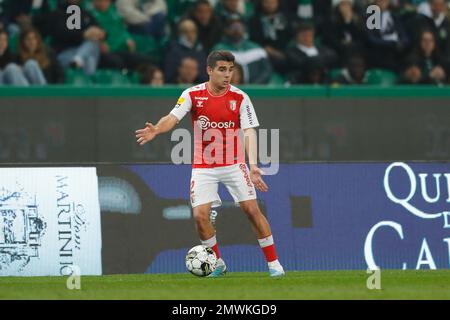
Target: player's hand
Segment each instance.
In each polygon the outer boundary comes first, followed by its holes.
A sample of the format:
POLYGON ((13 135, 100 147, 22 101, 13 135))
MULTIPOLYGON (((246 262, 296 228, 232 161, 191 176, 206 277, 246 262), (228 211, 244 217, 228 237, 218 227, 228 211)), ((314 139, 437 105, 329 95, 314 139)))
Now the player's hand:
POLYGON ((255 166, 250 168, 250 178, 252 182, 258 190, 263 192, 267 192, 269 188, 268 188, 267 184, 263 181, 262 177, 263 171, 259 168, 255 166))
POLYGON ((141 129, 135 131, 136 135, 137 141, 141 146, 150 141, 154 139, 157 134, 157 130, 155 126, 147 121, 145 128, 141 129))

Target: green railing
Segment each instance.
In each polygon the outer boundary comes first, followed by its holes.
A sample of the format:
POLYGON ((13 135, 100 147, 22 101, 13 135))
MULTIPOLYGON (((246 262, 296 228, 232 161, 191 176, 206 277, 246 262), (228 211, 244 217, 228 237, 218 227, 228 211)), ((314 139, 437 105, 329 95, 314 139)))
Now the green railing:
MULTIPOLYGON (((240 87, 252 97, 265 97, 296 98, 359 98, 372 97, 391 98, 395 97, 402 98, 435 98, 450 97, 450 86, 441 87, 431 86, 394 86, 390 87, 370 86, 341 86, 337 87, 331 86, 244 86, 240 87)), ((32 87, 14 87, 8 86, 0 87, 0 97, 93 97, 178 97, 185 87, 177 86, 166 86, 158 88, 143 86, 127 86, 125 87, 92 85, 88 87, 56 86, 32 87)))

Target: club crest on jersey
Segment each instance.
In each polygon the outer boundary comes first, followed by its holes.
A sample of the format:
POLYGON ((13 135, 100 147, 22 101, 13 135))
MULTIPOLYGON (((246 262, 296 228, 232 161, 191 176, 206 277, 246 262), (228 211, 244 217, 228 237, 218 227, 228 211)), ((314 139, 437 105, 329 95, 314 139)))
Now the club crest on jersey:
POLYGON ((229 106, 231 110, 231 111, 235 111, 236 110, 236 106, 237 102, 236 100, 230 100, 229 102, 229 106))

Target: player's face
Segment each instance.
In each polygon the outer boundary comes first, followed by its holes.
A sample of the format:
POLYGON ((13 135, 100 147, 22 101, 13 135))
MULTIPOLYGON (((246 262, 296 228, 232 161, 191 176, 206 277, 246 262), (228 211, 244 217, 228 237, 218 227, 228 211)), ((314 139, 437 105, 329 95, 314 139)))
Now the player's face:
POLYGON ((208 67, 208 73, 210 77, 211 82, 218 88, 224 88, 230 83, 234 68, 234 64, 233 62, 223 61, 218 61, 215 67, 214 68, 208 67))

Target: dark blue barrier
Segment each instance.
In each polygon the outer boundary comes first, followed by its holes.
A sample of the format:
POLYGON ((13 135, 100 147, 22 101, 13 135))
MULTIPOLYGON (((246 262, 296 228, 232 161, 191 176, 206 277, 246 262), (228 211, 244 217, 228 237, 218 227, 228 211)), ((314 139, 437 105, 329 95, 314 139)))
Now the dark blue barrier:
MULTIPOLYGON (((330 164, 324 163, 282 164, 277 175, 264 177, 270 188, 268 193, 258 192, 258 196, 271 225, 280 260, 287 270, 309 270, 364 269, 378 266, 382 269, 450 268, 450 163, 437 163, 350 163, 330 164)), ((156 197, 169 200, 178 200, 188 205, 190 166, 160 165, 131 165, 124 168, 131 171, 143 180, 156 197)), ((220 242, 227 233, 241 231, 247 239, 253 237, 246 220, 237 220, 234 227, 219 228, 228 214, 220 208, 217 221, 219 248, 231 271, 265 271, 266 265, 256 240, 225 244, 220 242)), ((166 239, 176 238, 180 240, 176 246, 160 251, 148 266, 147 273, 164 273, 185 272, 184 257, 188 249, 199 243, 192 240, 194 225, 191 215, 183 218, 191 221, 181 231, 173 235, 169 230, 154 240, 159 243, 147 243, 148 247, 161 244, 166 239)), ((223 201, 230 206, 232 199, 222 185, 219 193, 223 201)))

